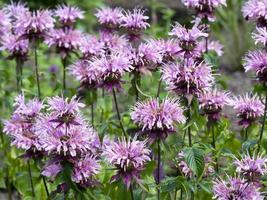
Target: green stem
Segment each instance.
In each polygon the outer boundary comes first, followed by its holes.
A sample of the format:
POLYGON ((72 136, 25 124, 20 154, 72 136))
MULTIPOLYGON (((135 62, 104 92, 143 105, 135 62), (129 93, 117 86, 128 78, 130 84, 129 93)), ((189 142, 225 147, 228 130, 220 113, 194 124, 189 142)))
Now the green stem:
POLYGON ((63 81, 62 79, 63 85, 63 92, 65 92, 66 88, 66 74, 67 60, 67 56, 69 55, 67 55, 63 58, 62 58, 63 72, 63 81))
POLYGON ((35 66, 35 70, 36 80, 38 92, 38 98, 41 99, 41 95, 40 84, 39 76, 38 61, 38 57, 37 48, 37 44, 35 44, 34 46, 34 50, 35 66))
POLYGON ((22 62, 20 58, 17 58, 16 61, 16 73, 17 85, 17 89, 19 93, 21 93, 22 85, 22 62))
POLYGON ((160 79, 158 84, 157 95, 157 99, 159 97, 161 88, 162 80, 163 79, 160 79))
POLYGON ((28 172, 30 180, 30 182, 32 193, 32 197, 35 197, 35 192, 33 184, 32 173, 31 169, 30 162, 31 161, 27 160, 28 172))
POLYGON ((114 87, 112 91, 113 91, 113 97, 116 111, 118 120, 122 131, 125 138, 127 139, 127 136, 124 128, 122 122, 119 109, 118 106, 116 95, 116 94, 114 87))
POLYGON ((134 200, 133 186, 131 183, 130 188, 131 199, 134 200))
POLYGON ((48 198, 49 196, 49 192, 47 184, 44 176, 42 176, 42 178, 45 189, 47 196, 48 198))
POLYGON ((91 125, 94 126, 94 104, 92 101, 91 108, 91 125))
MULTIPOLYGON (((212 138, 212 145, 214 149, 215 153, 216 151, 216 143, 215 134, 214 127, 215 129, 214 124, 211 124, 211 128, 212 138)), ((218 160, 216 156, 216 155, 214 155, 215 157, 215 170, 218 174, 219 170, 218 164, 218 160)))
POLYGON ((261 147, 261 143, 263 136, 265 124, 266 119, 267 105, 267 94, 265 97, 265 103, 264 114, 262 124, 259 138, 258 143, 258 147, 257 152, 259 153, 261 147))
POLYGON ((159 186, 160 182, 160 172, 161 156, 161 152, 160 143, 160 139, 158 139, 157 142, 157 148, 158 150, 157 155, 158 153, 157 158, 158 158, 157 163, 157 199, 160 200, 160 190, 159 186))

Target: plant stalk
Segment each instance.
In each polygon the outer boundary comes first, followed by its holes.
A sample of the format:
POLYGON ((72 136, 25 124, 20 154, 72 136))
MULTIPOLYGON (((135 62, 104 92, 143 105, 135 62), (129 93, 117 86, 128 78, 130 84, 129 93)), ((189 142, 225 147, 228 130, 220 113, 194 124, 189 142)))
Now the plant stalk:
POLYGON ((131 182, 130 187, 130 189, 131 199, 134 200, 133 186, 131 182))
POLYGON ((41 99, 41 95, 40 84, 39 76, 38 61, 38 55, 37 48, 37 44, 34 45, 34 50, 35 66, 35 70, 36 80, 38 92, 38 96, 39 100, 41 99))
POLYGON ((157 144, 157 151, 158 149, 157 155, 158 153, 157 157, 158 161, 157 159, 157 199, 160 200, 160 190, 159 186, 160 182, 160 172, 161 156, 161 151, 160 144, 160 140, 158 137, 157 144))
POLYGON ((261 147, 261 143, 263 136, 265 124, 266 119, 267 107, 267 93, 265 96, 265 103, 264 114, 262 124, 260 133, 258 142, 258 146, 257 153, 259 153, 261 147))
POLYGON ((42 178, 45 189, 47 196, 48 198, 49 196, 49 192, 48 188, 45 177, 43 175, 42 178))
POLYGON ((32 193, 32 197, 35 197, 35 192, 33 184, 32 173, 31 169, 30 162, 31 161, 27 160, 28 170, 28 172, 30 180, 31 187, 32 193))

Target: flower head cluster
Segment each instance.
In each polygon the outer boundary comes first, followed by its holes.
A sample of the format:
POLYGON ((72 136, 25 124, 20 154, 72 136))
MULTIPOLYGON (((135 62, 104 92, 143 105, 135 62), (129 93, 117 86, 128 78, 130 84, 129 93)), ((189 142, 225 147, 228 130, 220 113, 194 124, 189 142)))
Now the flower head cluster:
POLYGON ((55 21, 50 10, 36 10, 38 11, 29 12, 25 12, 18 14, 17 19, 14 23, 14 26, 16 34, 26 37, 30 39, 44 37, 48 31, 54 28, 54 23, 55 21))
POLYGON ((198 95, 204 91, 208 90, 212 85, 214 81, 214 79, 212 75, 212 72, 211 67, 203 62, 199 63, 197 63, 190 59, 188 62, 187 66, 184 66, 180 63, 171 63, 167 65, 163 68, 162 73, 163 73, 162 78, 166 83, 169 90, 174 92, 178 94, 186 95, 189 94, 194 95, 198 95))
POLYGON ((104 43, 102 42, 96 37, 92 35, 86 34, 88 35, 83 35, 81 43, 79 49, 83 55, 83 58, 88 58, 88 59, 92 57, 102 55, 104 52, 104 43))
POLYGON ((241 159, 236 159, 236 161, 234 162, 236 166, 236 171, 240 174, 246 179, 250 182, 255 183, 257 184, 262 176, 267 174, 267 157, 259 156, 254 156, 246 155, 241 159))
POLYGON ((267 43, 267 31, 265 27, 257 27, 256 30, 256 32, 252 33, 252 37, 255 41, 255 44, 261 43, 262 44, 265 46, 267 43))
POLYGON ((169 34, 169 35, 177 37, 178 41, 179 41, 180 53, 182 53, 182 54, 184 58, 197 57, 200 52, 199 53, 198 47, 199 43, 198 42, 199 39, 204 37, 208 37, 208 34, 204 32, 200 29, 198 28, 199 22, 198 20, 191 29, 188 29, 182 26, 181 24, 177 23, 173 28, 169 34))
POLYGON ((109 164, 114 165, 117 169, 117 174, 111 178, 113 180, 117 180, 122 177, 124 183, 129 189, 130 183, 134 180, 138 182, 140 181, 140 172, 144 169, 145 165, 150 159, 149 154, 150 156, 150 150, 146 146, 146 141, 139 141, 135 138, 132 140, 126 141, 126 138, 122 138, 117 141, 111 141, 107 144, 103 150, 103 155, 109 164))
POLYGON ((54 46, 56 47, 61 54, 65 54, 72 51, 76 50, 80 49, 79 48, 82 44, 82 34, 79 30, 75 30, 71 28, 65 28, 63 29, 54 29, 50 31, 49 32, 46 37, 45 40, 45 42, 49 47, 54 46))
POLYGON ((56 17, 57 16, 59 18, 59 22, 65 26, 69 26, 73 24, 77 19, 81 19, 85 16, 83 14, 84 12, 79 9, 79 8, 75 6, 65 5, 61 5, 56 7, 58 8, 54 11, 56 17))
POLYGON ((252 184, 243 179, 239 178, 229 178, 226 180, 219 180, 214 181, 213 191, 214 193, 214 198, 220 200, 233 200, 231 199, 240 200, 262 200, 264 199, 260 192, 259 193, 259 189, 252 184))
POLYGON ((183 110, 180 105, 178 100, 166 98, 161 103, 156 99, 151 99, 147 101, 143 102, 139 102, 132 108, 131 117, 133 121, 145 131, 149 133, 149 137, 153 139, 158 138, 163 139, 167 137, 168 133, 173 132, 175 123, 185 123, 185 117, 183 114, 183 110))
POLYGON ((256 51, 252 51, 247 54, 244 59, 244 65, 245 71, 253 71, 255 72, 257 77, 259 80, 259 81, 263 82, 263 83, 267 81, 266 77, 267 73, 267 54, 265 51, 257 50, 256 51))
POLYGON ((11 119, 6 121, 5 123, 4 132, 12 137, 12 144, 19 148, 21 148, 25 150, 35 150, 39 148, 39 144, 38 135, 36 132, 36 124, 35 126, 36 121, 40 116, 41 115, 42 103, 36 99, 30 100, 29 102, 25 102, 25 98, 23 94, 22 94, 17 97, 16 97, 14 105, 15 109, 12 116, 11 115, 11 119))
POLYGON ((229 92, 218 91, 217 89, 213 89, 215 90, 211 90, 205 91, 199 95, 199 101, 200 107, 207 116, 208 116, 209 120, 214 121, 215 119, 215 121, 219 120, 220 115, 219 117, 221 111, 223 107, 229 103, 229 92))
POLYGON ((244 126, 245 128, 249 126, 254 122, 261 116, 263 115, 264 111, 264 105, 260 100, 258 96, 249 94, 247 93, 246 95, 242 96, 234 97, 231 99, 230 99, 229 103, 237 112, 237 116, 240 118, 239 125, 244 126))
POLYGON ((267 23, 266 18, 267 14, 266 10, 267 4, 266 0, 249 0, 247 1, 246 1, 242 9, 243 15, 247 20, 255 21, 256 22, 258 26, 266 26, 267 23))
POLYGON ((98 9, 95 15, 98 19, 99 23, 106 26, 106 27, 115 28, 119 26, 122 20, 122 9, 120 8, 112 8, 108 7, 106 8, 102 8, 98 9))
POLYGON ((20 15, 20 14, 24 13, 29 12, 29 8, 28 8, 26 3, 22 2, 12 2, 11 0, 10 4, 4 6, 4 11, 9 14, 9 15, 12 20, 12 21, 17 20, 20 15))
POLYGON ((197 12, 198 16, 204 19, 208 19, 210 21, 214 21, 214 12, 215 8, 224 5, 222 6, 226 6, 226 0, 183 0, 183 2, 187 7, 194 8, 197 12))

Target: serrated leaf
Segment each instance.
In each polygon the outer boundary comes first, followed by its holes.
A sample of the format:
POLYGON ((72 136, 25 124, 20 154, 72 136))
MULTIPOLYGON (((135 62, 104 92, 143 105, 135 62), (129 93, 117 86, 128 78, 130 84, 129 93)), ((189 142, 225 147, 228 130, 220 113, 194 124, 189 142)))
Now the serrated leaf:
POLYGON ((205 165, 204 161, 203 150, 193 147, 188 147, 183 150, 183 151, 185 155, 185 161, 197 177, 200 177, 202 174, 204 170, 204 165, 205 165))

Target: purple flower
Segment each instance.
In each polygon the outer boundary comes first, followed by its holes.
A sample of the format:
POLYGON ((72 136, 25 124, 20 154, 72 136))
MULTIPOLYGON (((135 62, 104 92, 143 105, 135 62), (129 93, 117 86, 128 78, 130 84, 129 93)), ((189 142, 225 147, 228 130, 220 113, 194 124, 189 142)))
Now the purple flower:
POLYGON ((17 20, 20 15, 20 14, 29 12, 29 8, 28 8, 26 3, 18 2, 12 2, 11 0, 11 3, 4 6, 6 7, 2 8, 8 13, 9 13, 11 18, 13 18, 13 20, 17 20))
POLYGON ((256 72, 256 75, 259 80, 259 81, 263 82, 263 83, 267 81, 266 77, 267 73, 267 54, 265 51, 255 50, 257 51, 252 51, 247 54, 244 59, 244 67, 246 72, 251 70, 256 72))
POLYGON ((96 132, 91 128, 85 125, 75 126, 70 126, 68 129, 64 127, 58 127, 58 128, 46 119, 41 119, 38 123, 39 140, 41 148, 49 154, 55 154, 68 157, 74 157, 83 155, 89 152, 95 153, 97 150, 95 145, 100 143, 96 132))
POLYGON ((95 15, 98 19, 98 22, 103 25, 110 28, 115 28, 119 26, 122 20, 122 9, 120 8, 115 8, 105 7, 107 8, 103 8, 97 9, 97 11, 95 15))
POLYGON ((6 11, 4 9, 0 9, 0 34, 1 36, 6 34, 10 33, 11 29, 11 23, 10 14, 6 11))
POLYGON ((87 34, 82 37, 82 40, 79 48, 83 55, 83 57, 87 58, 91 58, 91 57, 100 55, 104 53, 104 43, 102 42, 96 37, 92 35, 87 34))
MULTIPOLYGON (((215 52, 218 56, 222 56, 223 52, 224 54, 223 49, 223 45, 218 41, 212 41, 208 40, 208 51, 212 51, 215 52)), ((202 54, 206 52, 206 42, 205 40, 201 40, 199 43, 199 49, 202 54)))
POLYGON ((5 35, 1 38, 1 50, 5 50, 8 51, 10 59, 11 58, 19 58, 23 60, 25 60, 27 56, 29 49, 29 41, 26 39, 19 39, 19 37, 10 33, 5 35))
POLYGON ((123 50, 129 51, 129 43, 126 37, 123 34, 122 36, 105 31, 101 31, 100 34, 100 41, 104 44, 105 50, 108 53, 110 53, 110 51, 125 51, 123 50))
POLYGON ((95 156, 90 155, 86 155, 85 158, 80 159, 78 160, 74 160, 73 172, 72 173, 71 177, 72 181, 78 183, 82 185, 86 185, 92 181, 93 180, 93 176, 99 173, 101 167, 98 160, 97 160, 95 156))
POLYGON ((256 27, 256 32, 252 33, 252 37, 255 41, 255 44, 261 43, 262 44, 265 46, 267 43, 267 31, 265 27, 256 27))
POLYGON ((237 159, 236 160, 234 163, 236 166, 236 171, 240 174, 246 179, 251 182, 258 184, 261 177, 262 176, 267 174, 267 158, 262 156, 255 156, 245 155, 241 160, 237 159))
POLYGON ((16 34, 27 37, 31 39, 32 39, 32 37, 36 38, 44 37, 47 31, 51 30, 54 26, 54 21, 55 21, 52 16, 52 14, 50 10, 36 10, 38 11, 20 13, 17 17, 17 19, 15 22, 15 30, 16 34))
POLYGON ((242 9, 243 15, 246 19, 252 21, 256 21, 258 26, 266 26, 266 8, 267 4, 266 0, 250 0, 246 1, 242 9))
POLYGON ((126 142, 126 138, 122 138, 117 141, 112 141, 107 145, 104 146, 103 151, 103 155, 109 164, 114 165, 117 170, 117 175, 113 176, 111 181, 116 180, 122 178, 125 185, 129 188, 132 181, 134 180, 140 183, 140 172, 144 169, 145 165, 150 159, 149 154, 150 156, 150 150, 146 146, 146 141, 139 141, 135 138, 126 142))
POLYGON ((199 63, 195 63, 191 58, 188 62, 187 66, 183 66, 182 64, 178 63, 172 63, 165 66, 164 67, 162 71, 163 75, 162 74, 162 79, 166 82, 168 90, 170 90, 176 93, 184 95, 192 94, 193 95, 198 95, 202 92, 208 90, 212 85, 214 81, 214 79, 212 75, 212 72, 211 67, 203 62, 199 63))
POLYGON ((30 100, 30 101, 26 103, 25 101, 24 94, 22 94, 15 98, 15 102, 13 106, 15 107, 15 109, 12 115, 10 120, 6 121, 5 120, 4 132, 12 137, 12 145, 14 145, 19 148, 21 148, 25 150, 35 149, 39 149, 39 146, 38 135, 36 131, 36 120, 41 116, 40 112, 42 108, 42 102, 41 102, 36 99, 30 100))
POLYGON ((51 181, 55 180, 56 176, 63 170, 63 168, 61 164, 61 160, 56 158, 49 160, 47 164, 44 167, 41 173, 42 175, 48 177, 51 181))
POLYGON ((264 112, 264 104, 262 103, 257 95, 253 95, 248 93, 246 95, 242 96, 234 97, 230 100, 230 104, 237 112, 237 116, 240 118, 239 125, 243 126, 246 128, 249 126, 261 116, 263 116, 264 112))
POLYGON ((133 11, 131 11, 129 10, 124 12, 122 17, 121 26, 126 28, 129 31, 139 32, 138 31, 147 29, 150 25, 149 24, 147 21, 149 18, 149 17, 145 15, 145 10, 135 8, 133 11))
POLYGON ((90 64, 92 67, 98 69, 101 73, 101 77, 103 81, 103 87, 110 91, 113 89, 111 88, 117 88, 119 91, 121 88, 121 77, 127 72, 131 71, 132 69, 132 64, 129 58, 125 53, 116 51, 115 52, 111 52, 111 54, 100 58, 94 58, 90 64))
POLYGON ((77 126, 83 124, 83 120, 81 116, 80 115, 80 108, 83 108, 85 105, 76 100, 76 96, 74 96, 70 99, 61 97, 56 96, 58 97, 54 97, 48 98, 48 111, 50 111, 50 116, 49 114, 50 122, 57 123, 57 127, 59 127, 65 124, 67 128, 71 126, 72 125, 77 126))
POLYGON ((158 138, 163 139, 167 137, 168 133, 175 131, 174 127, 175 123, 185 123, 186 119, 183 114, 183 110, 180 106, 178 99, 172 99, 166 98, 161 103, 156 99, 151 99, 147 101, 143 102, 137 102, 135 106, 132 108, 131 117, 136 124, 141 127, 143 131, 149 131, 149 137, 153 139, 158 138))
POLYGON ((188 29, 182 26, 181 24, 177 23, 173 28, 169 34, 169 35, 177 37, 177 38, 179 41, 179 45, 181 49, 180 52, 183 53, 184 57, 187 58, 198 56, 199 52, 198 47, 198 40, 203 37, 208 37, 208 34, 203 32, 203 30, 199 29, 198 26, 200 22, 198 20, 191 29, 188 29))
POLYGON ((72 65, 71 65, 69 69, 71 74, 80 82, 82 83, 80 84, 86 87, 94 87, 99 86, 97 85, 102 82, 99 80, 99 76, 101 76, 101 70, 98 68, 91 66, 89 60, 78 60, 72 65))
POLYGON ((199 95, 199 101, 200 107, 207 116, 208 116, 209 120, 214 121, 215 119, 215 121, 219 120, 219 116, 222 109, 225 105, 228 105, 229 101, 229 92, 218 91, 217 89, 215 89, 211 90, 205 91, 199 95))
POLYGON ((223 5, 226 6, 226 0, 184 0, 182 1, 185 5, 186 6, 190 8, 194 8, 197 12, 198 16, 204 19, 208 19, 210 21, 214 21, 214 12, 215 8, 223 5))
POLYGON ((57 16, 59 19, 60 23, 61 23, 65 26, 69 26, 73 24, 78 19, 83 19, 84 17, 84 12, 79 9, 79 8, 75 6, 65 5, 59 5, 61 6, 57 6, 56 10, 54 12, 56 17, 57 16))
POLYGON ((260 192, 259 191, 254 185, 250 183, 245 181, 244 179, 236 178, 229 178, 226 180, 221 180, 217 179, 214 183, 213 189, 214 197, 215 199, 222 200, 262 200, 264 199, 260 192))
POLYGON ((65 28, 63 29, 54 29, 50 30, 45 39, 45 42, 49 47, 54 46, 60 51, 63 55, 64 56, 69 52, 76 50, 80 49, 79 48, 82 44, 83 40, 82 39, 82 34, 79 30, 75 30, 71 28, 65 28))

